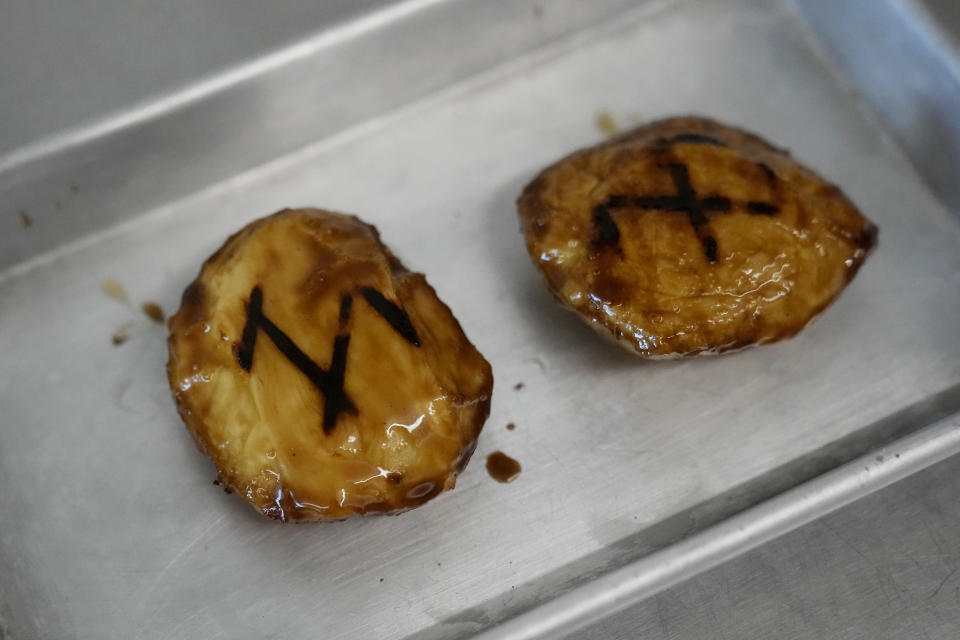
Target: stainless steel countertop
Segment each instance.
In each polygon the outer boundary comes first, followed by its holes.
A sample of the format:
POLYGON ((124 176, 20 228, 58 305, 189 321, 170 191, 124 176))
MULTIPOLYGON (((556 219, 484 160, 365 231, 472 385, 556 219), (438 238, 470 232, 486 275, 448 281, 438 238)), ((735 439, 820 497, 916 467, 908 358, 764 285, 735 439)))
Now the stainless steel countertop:
MULTIPOLYGON (((960 482, 960 459, 953 458, 671 589, 575 637, 593 639, 644 638, 957 638, 960 633, 960 482)), ((318 3, 299 0, 265 3, 248 0, 152 3, 141 0, 94 0, 84 3, 9 1, 0 13, 0 155, 145 101, 216 72, 237 59, 249 58, 388 3, 392 0, 340 0, 318 3), (89 24, 108 24, 113 35, 108 41, 92 37, 89 24)), ((927 0, 932 13, 960 37, 960 13, 954 0, 927 0)))

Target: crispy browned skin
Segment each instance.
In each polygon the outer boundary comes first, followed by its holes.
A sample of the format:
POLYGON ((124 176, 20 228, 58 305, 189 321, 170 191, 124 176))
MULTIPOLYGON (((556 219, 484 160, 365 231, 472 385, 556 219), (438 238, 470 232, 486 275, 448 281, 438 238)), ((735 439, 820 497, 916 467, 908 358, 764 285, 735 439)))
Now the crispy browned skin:
POLYGON ((408 272, 380 241, 376 229, 354 217, 315 209, 286 210, 248 225, 205 262, 197 279, 184 292, 181 308, 170 320, 168 377, 182 418, 200 449, 214 460, 223 482, 268 517, 296 521, 341 518, 361 513, 398 511, 416 507, 452 486, 469 459, 489 410, 493 382, 490 366, 463 333, 459 324, 421 274, 408 272))
POLYGON ((774 341, 794 335, 831 302, 850 281, 876 243, 877 230, 838 189, 755 135, 701 117, 680 117, 653 122, 591 148, 579 150, 543 171, 523 192, 517 202, 529 252, 557 300, 579 313, 595 328, 608 331, 622 345, 650 358, 716 353, 774 341))

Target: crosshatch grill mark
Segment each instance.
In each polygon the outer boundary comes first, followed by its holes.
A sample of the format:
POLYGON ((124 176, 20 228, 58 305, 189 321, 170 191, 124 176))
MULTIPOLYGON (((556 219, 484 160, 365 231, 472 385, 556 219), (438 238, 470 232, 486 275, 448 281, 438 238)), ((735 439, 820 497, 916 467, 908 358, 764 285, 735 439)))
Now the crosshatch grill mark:
MULTIPOLYGON (((349 293, 342 293, 338 318, 339 331, 334 339, 330 367, 326 370, 314 362, 291 338, 263 313, 263 291, 258 284, 252 290, 246 308, 246 319, 241 340, 237 345, 237 359, 240 366, 248 372, 252 369, 257 338, 261 329, 289 362, 299 369, 324 397, 324 406, 322 426, 325 434, 330 435, 335 428, 341 413, 356 415, 359 410, 344 389, 347 358, 351 337, 349 327, 353 306, 353 296, 349 293)), ((364 287, 360 292, 371 308, 387 322, 396 333, 416 347, 420 346, 420 339, 407 314, 401 307, 372 287, 364 287)))
MULTIPOLYGON (((718 245, 709 228, 709 214, 731 212, 735 205, 729 198, 719 195, 699 196, 691 184, 687 166, 681 163, 669 163, 666 167, 675 186, 675 194, 654 196, 612 195, 593 208, 592 216, 595 233, 594 246, 599 249, 610 248, 619 248, 620 231, 611 214, 614 210, 633 207, 648 210, 660 210, 680 212, 685 214, 702 246, 707 260, 711 263, 718 262, 718 245)), ((746 211, 752 215, 772 216, 779 212, 779 207, 774 204, 749 200, 745 205, 746 211)))

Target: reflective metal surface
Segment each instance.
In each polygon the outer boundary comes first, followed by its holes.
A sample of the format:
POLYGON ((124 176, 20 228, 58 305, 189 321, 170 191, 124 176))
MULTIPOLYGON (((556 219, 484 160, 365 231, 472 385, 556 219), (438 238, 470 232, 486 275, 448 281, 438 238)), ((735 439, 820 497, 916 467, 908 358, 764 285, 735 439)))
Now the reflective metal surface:
MULTIPOLYGON (((336 135, 497 64, 503 64, 539 46, 593 24, 636 4, 633 0, 605 0, 588 4, 575 0, 552 0, 546 10, 533 0, 491 4, 464 0, 406 0, 386 3, 383 8, 348 21, 356 9, 341 2, 329 7, 337 22, 286 47, 270 50, 213 75, 201 76, 187 86, 171 87, 149 101, 125 106, 84 127, 52 131, 50 135, 0 155, 0 189, 8 215, 0 217, 0 234, 9 235, 0 254, 1 269, 176 199, 316 141, 336 135), (49 220, 42 233, 20 234, 17 211, 26 211, 35 221, 49 220)), ((181 43, 209 66, 217 48, 187 39, 181 43)), ((127 73, 121 94, 139 95, 127 73)), ((52 92, 64 103, 75 99, 75 91, 52 92)), ((115 39, 106 21, 104 38, 115 39)), ((195 21, 210 20, 198 10, 195 21)), ((134 7, 127 19, 140 19, 134 7)), ((10 118, 12 129, 23 119, 10 118)))
POLYGON ((330 29, 392 4, 392 0, 275 0, 269 4, 248 0, 169 0, 159 3, 148 0, 86 0, 82 2, 60 2, 48 0, 4 0, 0 22, 0 41, 4 54, 0 58, 3 98, 0 103, 0 156, 72 129, 100 122, 131 106, 149 104, 183 85, 214 76, 276 48, 313 36, 319 27, 330 29))
POLYGON ((600 623, 568 636, 582 640, 787 638, 791 640, 854 639, 858 638, 955 640, 960 629, 960 540, 955 533, 960 529, 960 457, 955 457, 782 537, 734 561, 697 576, 600 623))
MULTIPOLYGON (((773 539, 833 510, 941 460, 960 452, 960 417, 952 416, 943 421, 820 476, 702 532, 601 577, 485 633, 476 636, 477 640, 485 639, 520 640, 555 637, 567 634, 620 611, 626 604, 639 601, 718 565, 758 545, 773 539)), ((624 622, 618 621, 607 626, 622 628, 624 622)))
MULTIPOLYGON (((280 55, 254 73, 106 129, 104 137, 77 135, 67 147, 7 161, 0 183, 8 207, 0 243, 8 268, 0 276, 0 351, 5 357, 1 389, 0 480, 7 489, 0 496, 0 619, 7 637, 215 637, 452 638, 482 631, 629 563, 681 552, 692 536, 865 452, 945 419, 960 408, 960 344, 954 337, 960 306, 960 231, 905 157, 837 75, 797 14, 785 3, 756 0, 652 3, 400 109, 402 103, 549 40, 537 24, 551 24, 552 38, 589 22, 569 23, 551 4, 413 3, 350 37, 280 55), (211 485, 214 469, 196 452, 173 407, 164 377, 165 332, 136 309, 150 299, 171 312, 202 259, 245 222, 286 205, 313 204, 357 213, 380 228, 385 240, 411 268, 423 270, 495 369, 494 407, 477 452, 455 491, 403 516, 295 528, 266 521, 211 485), (546 162, 600 137, 593 122, 604 111, 622 124, 692 110, 756 130, 839 184, 880 226, 880 247, 846 293, 814 325, 792 341, 725 357, 677 363, 644 363, 600 341, 550 300, 523 252, 513 201, 521 186, 546 162), (400 72, 369 95, 345 81, 358 101, 326 103, 318 126, 318 90, 311 82, 332 60, 356 62, 349 76, 384 72, 377 64, 404 43, 435 64, 438 49, 451 66, 422 82, 400 72), (523 472, 510 485, 493 482, 478 461, 497 448, 521 461, 523 472), (133 304, 123 305, 100 288, 103 277, 120 280, 133 304), (463 27, 514 38, 460 38, 454 48, 440 45, 463 27), (122 327, 130 337, 115 348, 110 337, 122 327)), ((906 467, 890 467, 886 473, 848 475, 818 494, 812 506, 795 501, 793 526, 837 505, 830 491, 868 492, 906 467)), ((715 536, 710 558, 677 555, 682 566, 706 568, 789 527, 764 528, 744 511, 755 537, 715 536)), ((655 592, 688 574, 661 565, 655 592)), ((945 446, 920 459, 930 463, 951 450, 945 446)))
POLYGON ((949 19, 958 14, 955 1, 930 0, 924 5, 917 0, 853 0, 839 3, 828 0, 793 0, 797 11, 809 24, 816 39, 836 63, 845 80, 860 94, 867 107, 878 116, 930 186, 955 211, 960 211, 960 185, 956 179, 960 161, 960 128, 955 120, 960 109, 960 50, 949 32, 952 22, 941 30, 933 15, 949 19), (937 13, 925 11, 926 5, 937 13))

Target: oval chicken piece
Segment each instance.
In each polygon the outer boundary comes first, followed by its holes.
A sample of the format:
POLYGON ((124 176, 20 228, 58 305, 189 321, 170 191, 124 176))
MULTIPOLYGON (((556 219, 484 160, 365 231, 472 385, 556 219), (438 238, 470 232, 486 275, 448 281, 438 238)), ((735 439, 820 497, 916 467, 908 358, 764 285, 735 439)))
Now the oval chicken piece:
POLYGON ((168 378, 181 415, 199 448, 215 461, 222 482, 269 518, 296 521, 342 518, 356 514, 394 512, 416 507, 452 486, 469 459, 490 407, 493 380, 490 366, 465 336, 459 324, 422 275, 407 271, 382 243, 375 228, 351 216, 313 209, 287 210, 253 222, 232 237, 205 262, 197 279, 185 290, 180 310, 170 319, 168 378))
POLYGON ((650 359, 724 352, 793 336, 843 291, 876 243, 877 230, 838 189, 755 135, 700 117, 679 117, 654 122, 588 149, 577 151, 542 172, 520 195, 518 207, 529 253, 556 298, 620 344, 650 359))

